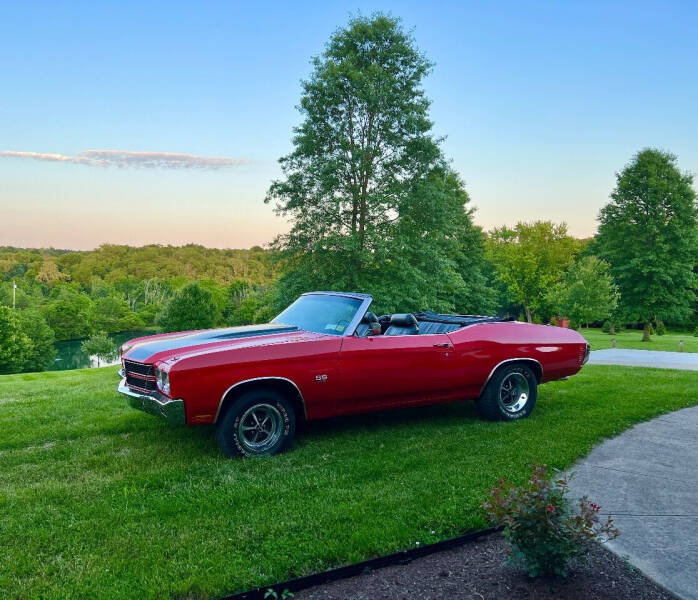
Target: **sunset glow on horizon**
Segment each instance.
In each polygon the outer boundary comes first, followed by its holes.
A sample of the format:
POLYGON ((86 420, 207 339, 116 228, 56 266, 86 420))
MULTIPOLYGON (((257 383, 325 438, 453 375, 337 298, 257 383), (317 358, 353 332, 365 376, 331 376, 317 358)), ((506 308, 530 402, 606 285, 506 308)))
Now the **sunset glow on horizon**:
POLYGON ((406 28, 413 28, 418 47, 436 64, 425 84, 436 136, 446 136, 442 149, 466 183, 477 224, 485 229, 540 219, 566 222, 573 236, 588 237, 595 233, 597 214, 615 185, 615 175, 639 150, 650 145, 676 153, 681 170, 698 173, 698 10, 693 3, 675 3, 670 10, 653 4, 520 5, 516 3, 494 6, 394 1, 260 6, 224 3, 195 6, 124 3, 108 5, 7 5, 0 27, 0 65, 4 87, 0 110, 0 245, 88 250, 105 243, 138 245, 194 243, 217 248, 241 248, 267 244, 289 227, 263 200, 271 181, 281 175, 277 159, 290 151, 301 81, 311 73, 310 58, 321 52, 331 33, 353 14, 381 10, 401 17, 406 28))

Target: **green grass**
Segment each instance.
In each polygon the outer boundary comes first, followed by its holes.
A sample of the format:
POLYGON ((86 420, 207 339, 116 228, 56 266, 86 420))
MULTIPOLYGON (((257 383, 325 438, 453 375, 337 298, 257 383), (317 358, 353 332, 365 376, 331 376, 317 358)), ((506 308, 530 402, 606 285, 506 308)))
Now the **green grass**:
POLYGON ((152 416, 130 409, 115 391, 117 380, 114 368, 0 377, 0 597, 29 599, 100 598, 210 598, 435 541, 485 526, 477 507, 500 475, 522 481, 530 464, 538 460, 559 468, 568 467, 597 442, 658 414, 698 403, 698 373, 616 367, 590 366, 572 379, 543 386, 533 417, 517 423, 485 423, 476 417, 474 403, 406 410, 308 425, 289 454, 262 460, 225 460, 216 449, 211 428, 171 427, 152 416))
POLYGON ((652 334, 650 342, 642 342, 642 330, 628 330, 612 335, 603 333, 599 328, 581 328, 579 331, 587 340, 591 344, 592 350, 608 349, 612 347, 611 339, 615 337, 617 348, 679 352, 679 341, 684 340, 684 352, 698 352, 698 338, 691 333, 677 333, 673 332, 660 336, 652 334))

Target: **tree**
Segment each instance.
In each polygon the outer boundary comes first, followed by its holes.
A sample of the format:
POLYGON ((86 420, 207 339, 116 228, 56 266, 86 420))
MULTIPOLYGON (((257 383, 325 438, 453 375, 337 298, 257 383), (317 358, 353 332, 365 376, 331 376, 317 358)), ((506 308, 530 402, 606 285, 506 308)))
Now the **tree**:
POLYGON ((610 276, 608 263, 593 256, 585 256, 571 266, 567 271, 562 282, 554 286, 549 294, 551 303, 561 315, 569 317, 574 323, 587 325, 593 321, 603 320, 611 316, 616 307, 618 299, 617 287, 610 276))
POLYGON ((304 84, 299 108, 304 120, 294 131, 294 151, 279 160, 285 178, 273 182, 264 201, 276 203, 277 212, 292 220, 291 232, 276 239, 275 248, 281 251, 286 274, 281 278, 278 297, 281 304, 310 289, 341 289, 371 292, 381 300, 380 309, 455 308, 458 301, 479 302, 479 295, 467 289, 470 284, 479 285, 478 277, 465 281, 463 274, 480 272, 482 240, 466 209, 468 198, 459 180, 447 166, 428 117, 429 102, 420 85, 432 67, 396 19, 379 14, 371 18, 355 18, 332 36, 322 55, 313 59, 313 73, 304 84), (475 249, 470 254, 458 248, 459 242, 475 249))
MULTIPOLYGON (((13 281, 8 281, 4 282, 0 282, 0 304, 10 307, 13 307, 13 281)), ((19 309, 23 309, 29 306, 31 302, 31 300, 24 285, 20 287, 18 286, 14 291, 15 307, 19 309)))
POLYGON ((81 348, 88 356, 97 358, 97 367, 100 367, 100 361, 108 361, 116 357, 117 353, 116 345, 114 343, 105 332, 99 332, 92 335, 81 343, 81 348))
POLYGON ((210 291, 201 287, 196 283, 191 283, 180 289, 169 301, 156 319, 157 324, 166 332, 196 329, 204 329, 213 327, 218 319, 218 312, 210 291))
POLYGON ((96 331, 103 331, 107 333, 112 333, 136 330, 144 324, 139 317, 131 311, 128 302, 119 298, 112 296, 105 296, 97 299, 94 304, 90 316, 90 324, 92 329, 96 331))
POLYGON ((549 221, 539 221, 528 224, 520 222, 513 228, 502 227, 496 228, 490 233, 488 241, 488 256, 495 266, 497 278, 504 284, 511 299, 523 307, 528 322, 532 322, 534 313, 542 308, 546 303, 551 286, 560 281, 565 271, 579 249, 579 242, 567 234, 567 228, 564 223, 557 225, 549 221))
POLYGON ((32 354, 33 348, 32 341, 23 330, 20 318, 17 311, 4 306, 0 306, 0 373, 14 373, 22 370, 32 354))
POLYGON ((616 178, 617 182, 609 203, 601 209, 599 217, 598 244, 600 256, 610 264, 611 273, 620 290, 620 309, 627 320, 639 320, 644 324, 643 341, 649 341, 652 321, 684 318, 690 311, 695 298, 696 275, 693 270, 698 252, 698 215, 691 175, 681 173, 676 166, 677 157, 669 153, 650 148, 640 151, 616 178))
POLYGON ((53 289, 47 302, 42 309, 48 324, 53 329, 57 340, 64 340, 84 338, 91 332, 89 321, 92 305, 92 301, 86 294, 78 292, 74 287, 66 284, 60 284, 53 289))
POLYGON ((88 335, 90 331, 90 327, 88 319, 88 311, 83 309, 79 303, 71 300, 58 300, 47 304, 44 308, 44 314, 49 325, 54 331, 57 340, 79 339, 88 335))
POLYGON ((56 354, 56 350, 54 345, 55 337, 53 330, 49 327, 43 315, 38 310, 28 309, 18 311, 21 325, 23 331, 32 342, 32 349, 29 353, 22 367, 22 371, 33 372, 46 370, 52 363, 56 354))
POLYGON ((48 260, 44 261, 36 277, 36 280, 49 285, 68 279, 66 275, 59 270, 57 266, 53 261, 48 260))

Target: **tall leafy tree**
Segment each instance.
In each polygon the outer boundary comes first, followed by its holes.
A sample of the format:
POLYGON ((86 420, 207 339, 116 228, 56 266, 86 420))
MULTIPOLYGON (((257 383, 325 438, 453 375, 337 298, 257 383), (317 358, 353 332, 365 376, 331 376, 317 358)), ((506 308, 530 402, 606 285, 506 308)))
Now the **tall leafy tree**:
POLYGON ((21 370, 31 372, 42 371, 48 368, 54 360, 56 354, 56 350, 54 345, 55 337, 53 330, 49 327, 44 317, 38 310, 32 309, 25 309, 18 312, 22 329, 32 343, 32 348, 25 360, 21 370))
POLYGON ((496 276, 506 287, 507 293, 511 300, 523 307, 528 322, 532 322, 534 314, 545 306, 551 286, 559 282, 580 248, 580 242, 569 235, 565 224, 555 224, 549 221, 538 221, 531 223, 517 223, 513 228, 503 227, 491 230, 488 241, 488 255, 496 269, 496 276))
POLYGON ((210 291, 195 283, 191 283, 178 290, 165 306, 162 312, 157 315, 156 323, 166 332, 196 329, 204 329, 213 327, 218 319, 218 312, 210 291))
POLYGON ((652 320, 682 319, 688 314, 695 299, 696 275, 693 270, 698 257, 698 213, 692 175, 679 172, 676 156, 656 149, 649 148, 640 151, 617 177, 617 182, 609 203, 601 209, 599 218, 598 243, 600 256, 609 262, 612 274, 620 290, 622 312, 626 319, 638 320, 644 323, 643 340, 649 340, 652 320))
POLYGON ((33 346, 31 339, 27 336, 22 327, 21 321, 17 311, 7 307, 0 306, 0 374, 18 372, 22 370, 32 354, 33 346))
POLYGON ((608 263, 593 256, 585 256, 570 266, 561 282, 556 285, 551 289, 550 296, 551 305, 562 315, 569 317, 575 323, 581 325, 587 325, 591 322, 607 319, 611 316, 616 307, 618 299, 617 287, 610 276, 608 263))
POLYGON ((300 105, 303 121, 294 131, 294 151, 279 160, 285 177, 272 183, 265 202, 275 202, 278 212, 292 220, 291 231, 277 239, 276 246, 283 251, 288 271, 281 281, 280 302, 286 302, 302 290, 327 288, 369 291, 378 297, 382 310, 408 310, 423 307, 469 310, 483 304, 484 280, 481 276, 482 234, 472 225, 462 184, 447 166, 428 116, 429 103, 421 84, 432 65, 418 50, 411 35, 404 32, 397 19, 379 14, 371 18, 355 18, 332 36, 322 55, 313 59, 313 74, 304 82, 300 105))

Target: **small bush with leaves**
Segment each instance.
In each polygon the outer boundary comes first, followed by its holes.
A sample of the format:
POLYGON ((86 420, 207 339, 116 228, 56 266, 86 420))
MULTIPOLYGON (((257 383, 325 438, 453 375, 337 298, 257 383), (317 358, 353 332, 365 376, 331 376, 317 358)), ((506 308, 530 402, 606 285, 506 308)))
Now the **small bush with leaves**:
POLYGON ((546 465, 535 465, 527 482, 519 487, 503 479, 492 491, 489 499, 482 506, 491 524, 504 527, 503 534, 512 545, 506 560, 510 565, 523 567, 531 577, 546 575, 567 575, 572 558, 583 558, 586 553, 585 541, 593 540, 604 542, 616 538, 619 533, 610 517, 603 523, 599 518, 600 506, 590 502, 586 496, 573 503, 566 496, 569 490, 567 478, 556 473, 551 473, 546 465))
POLYGON ((611 326, 612 326, 611 322, 607 320, 607 321, 604 322, 602 326, 602 332, 608 334, 611 332, 611 326))
POLYGON ((666 327, 663 321, 659 320, 656 325, 656 333, 659 337, 666 334, 666 327))

